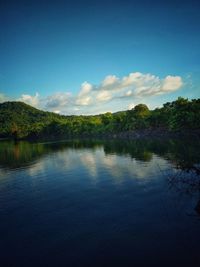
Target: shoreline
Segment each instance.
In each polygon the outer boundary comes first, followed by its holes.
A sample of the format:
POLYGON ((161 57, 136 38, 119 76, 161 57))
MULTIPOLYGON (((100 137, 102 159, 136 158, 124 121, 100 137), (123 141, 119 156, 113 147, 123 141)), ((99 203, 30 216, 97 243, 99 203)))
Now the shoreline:
POLYGON ((20 141, 40 142, 41 141, 60 141, 64 140, 83 139, 102 139, 113 140, 117 139, 126 140, 152 139, 161 139, 165 140, 166 139, 187 138, 191 138, 200 139, 200 129, 195 130, 191 130, 171 131, 164 129, 144 129, 142 130, 138 130, 121 132, 117 133, 97 134, 93 134, 71 135, 73 134, 67 135, 51 135, 43 137, 41 136, 35 137, 17 138, 8 137, 0 138, 0 141, 12 140, 17 142, 20 141))

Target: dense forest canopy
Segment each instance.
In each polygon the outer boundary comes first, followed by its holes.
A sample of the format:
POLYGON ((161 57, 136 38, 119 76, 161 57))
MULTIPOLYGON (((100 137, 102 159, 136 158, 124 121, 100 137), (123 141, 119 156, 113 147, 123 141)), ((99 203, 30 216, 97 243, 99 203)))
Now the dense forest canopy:
POLYGON ((42 111, 32 107, 22 102, 7 102, 0 104, 0 137, 11 137, 16 139, 25 138, 65 137, 82 136, 90 136, 112 134, 116 134, 124 132, 148 129, 163 129, 171 132, 176 131, 200 129, 200 99, 189 100, 181 97, 179 97, 176 101, 164 103, 163 107, 151 110, 144 104, 136 105, 132 110, 122 111, 115 113, 108 113, 92 116, 69 116, 59 115, 54 113, 42 111))

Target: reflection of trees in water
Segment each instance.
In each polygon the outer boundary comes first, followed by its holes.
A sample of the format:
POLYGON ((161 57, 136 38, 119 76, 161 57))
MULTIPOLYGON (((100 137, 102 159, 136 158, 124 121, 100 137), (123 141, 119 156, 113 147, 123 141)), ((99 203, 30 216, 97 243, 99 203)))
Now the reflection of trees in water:
POLYGON ((4 169, 13 169, 31 165, 41 158, 53 153, 61 151, 86 149, 93 150, 103 148, 106 155, 113 154, 121 156, 127 156, 136 160, 144 162, 149 162, 153 159, 153 154, 165 159, 171 163, 173 168, 171 174, 167 176, 168 181, 170 186, 176 189, 177 191, 193 195, 198 193, 199 197, 195 210, 200 214, 200 142, 195 140, 153 140, 147 139, 145 140, 78 140, 57 142, 45 143, 37 143, 6 141, 0 142, 0 167, 4 169))
POLYGON ((175 168, 182 170, 184 173, 195 169, 200 162, 200 154, 197 152, 200 151, 200 143, 192 140, 153 140, 149 139, 143 140, 118 140, 78 140, 57 142, 45 143, 14 142, 6 141, 0 142, 0 166, 4 168, 13 168, 22 167, 25 165, 29 165, 45 155, 59 151, 70 149, 92 149, 103 148, 106 155, 107 154, 114 154, 123 156, 125 155, 140 161, 147 162, 151 161, 153 154, 155 154, 171 162, 175 168))
POLYGON ((160 143, 157 151, 155 152, 159 155, 170 161, 172 165, 172 170, 168 173, 166 177, 170 187, 176 190, 177 192, 193 196, 199 195, 195 209, 200 216, 200 152, 199 154, 200 148, 200 141, 196 139, 185 140, 181 139, 179 140, 169 140, 163 143, 164 144, 160 143))
POLYGON ((200 151, 200 142, 196 142, 196 140, 182 140, 184 139, 176 140, 170 140, 172 139, 165 140, 145 139, 146 140, 113 141, 104 143, 104 150, 106 154, 110 154, 115 153, 121 155, 128 155, 133 158, 137 160, 146 161, 150 161, 153 154, 154 154, 171 162, 175 168, 180 168, 186 170, 187 165, 191 168, 195 164, 200 164, 200 153, 197 152, 200 151))
POLYGON ((137 160, 147 162, 151 160, 153 155, 153 151, 151 150, 149 146, 149 142, 140 140, 124 141, 118 141, 114 140, 114 141, 105 142, 104 145, 104 152, 107 154, 113 154, 122 155, 127 155, 137 160))
POLYGON ((8 168, 10 169, 14 168, 23 167, 23 166, 33 162, 43 154, 43 150, 42 146, 36 144, 31 146, 28 142, 21 142, 8 141, 4 142, 1 142, 0 147, 0 166, 4 168, 8 168))
POLYGON ((83 148, 94 149, 102 145, 98 142, 91 142, 88 140, 83 141, 77 140, 72 141, 60 142, 38 143, 32 143, 25 141, 21 141, 17 142, 13 141, 2 141, 0 144, 0 167, 7 169, 14 169, 33 164, 37 160, 49 154, 64 150, 71 149, 81 149, 83 148))

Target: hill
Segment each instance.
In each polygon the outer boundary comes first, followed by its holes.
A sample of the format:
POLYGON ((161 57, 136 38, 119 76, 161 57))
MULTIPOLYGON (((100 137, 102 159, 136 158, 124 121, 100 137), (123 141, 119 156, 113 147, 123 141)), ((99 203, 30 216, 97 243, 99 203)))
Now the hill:
POLYGON ((133 108, 135 109, 114 113, 108 113, 92 116, 66 116, 40 110, 33 107, 22 102, 7 102, 0 104, 0 137, 6 137, 18 139, 29 138, 33 139, 42 138, 47 138, 83 136, 118 135, 125 133, 148 130, 160 130, 170 132, 200 130, 200 99, 196 99, 190 100, 179 97, 176 101, 165 103, 162 108, 158 108, 154 110, 149 110, 147 106, 141 103, 133 108))
POLYGON ((42 111, 35 108, 22 102, 18 102, 12 101, 14 102, 7 102, 0 104, 0 136, 3 137, 9 137, 13 136, 24 137, 28 136, 32 130, 36 127, 40 125, 46 125, 50 123, 50 122, 59 118, 59 115, 53 113, 47 112, 42 111))

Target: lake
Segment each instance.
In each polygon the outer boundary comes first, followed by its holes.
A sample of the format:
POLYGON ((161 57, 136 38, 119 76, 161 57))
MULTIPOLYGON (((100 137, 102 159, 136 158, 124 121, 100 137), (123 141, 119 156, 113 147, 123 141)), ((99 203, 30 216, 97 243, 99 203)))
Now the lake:
POLYGON ((130 141, 116 140, 107 141, 99 140, 75 140, 73 141, 29 143, 24 141, 19 142, 5 141, 0 141, 0 262, 2 267, 43 266, 139 266, 200 266, 200 152, 200 143, 194 140, 135 140, 130 141))

